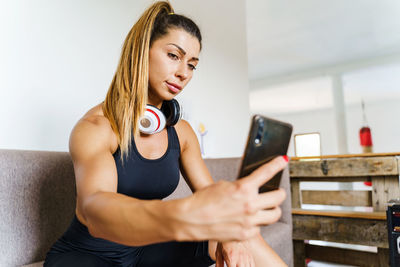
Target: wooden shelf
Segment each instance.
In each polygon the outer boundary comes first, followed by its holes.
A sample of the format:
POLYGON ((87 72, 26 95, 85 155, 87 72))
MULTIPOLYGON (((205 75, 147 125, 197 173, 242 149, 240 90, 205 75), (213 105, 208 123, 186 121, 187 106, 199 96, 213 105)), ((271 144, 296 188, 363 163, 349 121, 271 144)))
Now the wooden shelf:
POLYGON ((363 219, 380 220, 386 220, 386 212, 366 212, 348 211, 344 211, 340 210, 340 211, 333 210, 327 211, 329 210, 319 210, 297 209, 292 209, 292 214, 295 215, 304 215, 325 216, 331 217, 352 218, 359 218, 363 219))
POLYGON ((307 159, 320 159, 339 158, 346 158, 365 157, 376 157, 395 156, 400 156, 400 152, 392 152, 388 153, 374 153, 354 154, 348 154, 328 155, 317 156, 303 157, 291 157, 290 159, 291 161, 295 161, 307 159))

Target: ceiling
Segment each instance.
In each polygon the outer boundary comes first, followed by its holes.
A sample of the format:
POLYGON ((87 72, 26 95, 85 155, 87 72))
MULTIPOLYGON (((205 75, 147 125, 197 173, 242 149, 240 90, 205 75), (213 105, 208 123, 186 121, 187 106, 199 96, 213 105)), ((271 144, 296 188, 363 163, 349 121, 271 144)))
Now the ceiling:
POLYGON ((400 1, 394 0, 338 0, 332 1, 310 0, 297 1, 279 0, 247 0, 246 4, 247 12, 247 31, 249 75, 250 81, 263 80, 319 68, 374 58, 387 57, 391 55, 400 55, 400 1))
MULTIPOLYGON (((253 113, 280 114, 322 109, 328 108, 332 108, 334 104, 332 90, 331 79, 328 75, 272 86, 262 90, 254 90, 250 91, 250 108, 253 113)), ((342 76, 344 87, 344 101, 347 106, 356 105, 360 107, 361 99, 368 103, 391 100, 400 99, 400 64, 392 64, 383 66, 370 67, 362 70, 351 72, 342 76)))

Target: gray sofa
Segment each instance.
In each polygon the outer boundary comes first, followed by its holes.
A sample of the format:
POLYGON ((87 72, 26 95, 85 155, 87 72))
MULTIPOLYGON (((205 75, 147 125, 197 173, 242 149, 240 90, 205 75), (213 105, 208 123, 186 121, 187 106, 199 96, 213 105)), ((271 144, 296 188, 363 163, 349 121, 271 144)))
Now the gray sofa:
MULTIPOLYGON (((71 159, 67 152, 8 150, 0 149, 0 266, 19 266, 23 265, 34 266, 41 266, 46 253, 55 240, 66 230, 74 213, 75 201, 75 188, 74 173, 71 159)), ((287 169, 283 177, 281 186, 286 189, 288 197, 282 206, 283 215, 278 223, 262 228, 262 234, 265 239, 289 266, 293 266, 292 231, 289 180, 287 169)), ((231 180, 235 179, 240 159, 236 158, 224 158, 222 159, 205 159, 206 163, 215 180, 226 179, 231 180)), ((182 179, 179 186, 169 198, 177 198, 189 195, 191 191, 182 179)))

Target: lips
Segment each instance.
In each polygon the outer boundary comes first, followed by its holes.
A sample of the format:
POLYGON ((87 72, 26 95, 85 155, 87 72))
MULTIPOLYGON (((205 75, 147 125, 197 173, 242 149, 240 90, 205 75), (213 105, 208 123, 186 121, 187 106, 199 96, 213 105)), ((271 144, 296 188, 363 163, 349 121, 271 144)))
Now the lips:
POLYGON ((168 88, 175 93, 178 93, 182 88, 182 87, 176 84, 172 83, 166 82, 168 88))

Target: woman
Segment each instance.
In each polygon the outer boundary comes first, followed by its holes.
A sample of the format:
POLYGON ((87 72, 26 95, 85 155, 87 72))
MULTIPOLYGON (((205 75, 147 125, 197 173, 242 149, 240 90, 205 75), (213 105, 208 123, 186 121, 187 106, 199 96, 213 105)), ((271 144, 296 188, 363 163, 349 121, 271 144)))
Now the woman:
POLYGON ((44 266, 209 266, 216 261, 218 266, 223 266, 224 260, 229 267, 244 266, 284 266, 283 262, 259 235, 259 226, 276 222, 280 216, 279 206, 285 197, 284 191, 280 190, 258 195, 258 187, 287 165, 287 158, 280 157, 261 167, 249 176, 238 181, 214 183, 202 159, 196 136, 189 124, 183 120, 154 134, 142 134, 138 130, 146 103, 159 108, 179 94, 191 79, 197 64, 201 46, 201 34, 194 22, 183 16, 174 14, 169 2, 157 2, 147 9, 130 31, 125 41, 119 65, 104 102, 92 108, 78 122, 70 135, 70 153, 73 161, 76 179, 77 193, 76 215, 68 229, 48 252, 44 266), (179 169, 194 192, 193 196, 177 200, 161 201, 173 192, 179 180, 179 169))

